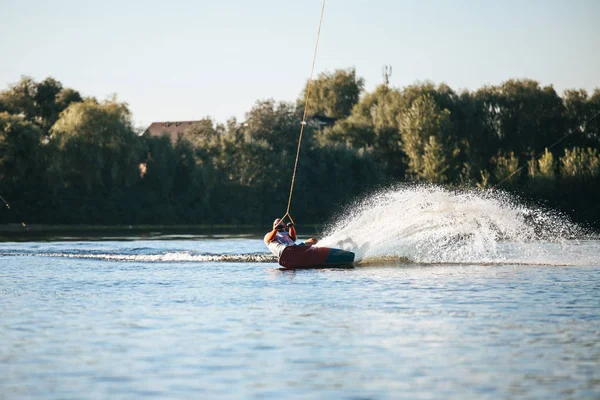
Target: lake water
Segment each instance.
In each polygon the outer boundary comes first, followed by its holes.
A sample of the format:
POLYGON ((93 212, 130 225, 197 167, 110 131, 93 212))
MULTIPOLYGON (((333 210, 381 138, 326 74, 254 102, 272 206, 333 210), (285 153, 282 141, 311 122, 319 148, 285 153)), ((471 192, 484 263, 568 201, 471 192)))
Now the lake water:
MULTIPOLYGON (((459 264, 421 264, 399 261, 340 270, 279 271, 276 263, 270 260, 259 238, 199 238, 195 240, 137 240, 133 241, 0 243, 0 398, 218 398, 346 398, 350 399, 431 398, 600 398, 600 263, 585 265, 459 264)), ((579 253, 600 254, 600 241, 570 243, 579 253)), ((565 245, 544 244, 560 253, 565 245)))
MULTIPOLYGON (((542 234, 512 206, 465 199, 426 201, 406 204, 406 197, 396 192, 369 206, 352 209, 347 220, 332 224, 322 243, 355 249, 359 262, 354 269, 281 271, 258 236, 226 237, 197 236, 72 240, 0 243, 0 399, 97 399, 178 398, 277 399, 395 399, 600 398, 600 241, 590 237, 568 238, 574 229, 548 229, 542 234), (398 198, 404 211, 402 222, 394 220, 398 198)), ((548 226, 557 221, 544 214, 548 226)))

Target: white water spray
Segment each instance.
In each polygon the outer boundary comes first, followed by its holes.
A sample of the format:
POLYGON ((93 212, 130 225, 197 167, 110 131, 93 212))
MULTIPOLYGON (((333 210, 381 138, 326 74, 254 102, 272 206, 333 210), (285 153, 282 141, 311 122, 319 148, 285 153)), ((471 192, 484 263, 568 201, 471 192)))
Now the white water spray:
POLYGON ((344 248, 355 252, 359 263, 366 263, 383 259, 402 260, 420 263, 493 263, 504 262, 534 264, 569 264, 585 262, 573 247, 579 243, 569 239, 583 232, 580 228, 557 214, 521 205, 505 192, 450 191, 434 186, 419 185, 384 191, 369 197, 345 211, 326 233, 326 237, 319 242, 319 246, 344 248), (570 250, 565 253, 565 247, 570 250))

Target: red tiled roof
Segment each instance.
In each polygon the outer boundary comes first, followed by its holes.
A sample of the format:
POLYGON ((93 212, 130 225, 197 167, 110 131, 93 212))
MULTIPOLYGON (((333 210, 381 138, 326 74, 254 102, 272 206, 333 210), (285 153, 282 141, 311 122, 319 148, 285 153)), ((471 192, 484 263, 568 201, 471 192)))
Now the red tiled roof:
POLYGON ((168 134, 170 137, 172 142, 175 143, 177 140, 179 135, 182 135, 188 127, 195 123, 199 122, 201 121, 174 121, 172 122, 154 122, 148 127, 144 133, 144 135, 157 136, 161 136, 164 134, 168 134))

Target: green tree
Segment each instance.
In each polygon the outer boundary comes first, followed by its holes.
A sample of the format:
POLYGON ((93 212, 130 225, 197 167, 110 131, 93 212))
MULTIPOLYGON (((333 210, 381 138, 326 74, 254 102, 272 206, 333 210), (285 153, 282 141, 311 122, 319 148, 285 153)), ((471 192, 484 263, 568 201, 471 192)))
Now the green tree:
POLYGON ((572 134, 563 142, 563 146, 567 147, 580 146, 590 142, 586 141, 584 121, 589 117, 588 93, 584 90, 566 90, 563 94, 563 101, 565 108, 564 118, 565 122, 565 134, 571 132, 572 134))
POLYGON ((528 190, 536 195, 541 195, 546 196, 556 189, 556 163, 553 154, 546 148, 543 155, 538 158, 540 159, 531 159, 528 163, 528 174, 529 178, 527 184, 526 190, 528 190))
POLYGON ((597 177, 600 175, 600 155, 598 149, 589 147, 585 149, 576 147, 569 149, 565 149, 565 155, 560 158, 561 170, 561 175, 564 177, 578 178, 583 179, 597 177))
POLYGON ((531 178, 541 177, 547 179, 555 179, 555 171, 556 165, 553 154, 546 148, 544 154, 538 159, 531 159, 528 163, 528 173, 531 178))
POLYGON ((493 158, 494 171, 493 172, 495 178, 497 182, 503 182, 506 180, 512 183, 516 182, 518 178, 519 173, 516 173, 519 167, 519 160, 512 151, 507 154, 499 154, 493 158))
POLYGON ((439 141, 436 136, 429 136, 429 140, 425 145, 422 158, 422 169, 420 176, 428 182, 440 184, 446 182, 447 177, 446 173, 449 167, 445 149, 439 141))
POLYGON ((335 145, 340 144, 348 145, 356 149, 372 150, 374 158, 379 159, 388 175, 395 177, 403 177, 406 167, 404 161, 404 153, 401 148, 398 117, 406 108, 406 103, 399 90, 390 88, 385 85, 380 85, 371 93, 367 93, 352 110, 352 114, 346 119, 338 120, 334 126, 326 129, 319 135, 320 141, 323 145, 331 144, 335 145))
POLYGON ((8 90, 2 91, 0 94, 0 98, 6 111, 12 114, 22 115, 26 119, 30 121, 34 121, 36 116, 36 111, 35 97, 37 84, 31 77, 22 76, 20 80, 16 83, 11 85, 8 90))
POLYGON ((4 109, 12 114, 17 114, 22 115, 28 120, 36 123, 42 127, 46 133, 56 121, 60 113, 72 102, 82 101, 81 97, 78 92, 71 89, 65 89, 60 82, 50 76, 38 84, 32 78, 23 76, 20 81, 14 84, 7 90, 0 93, 0 103, 4 109))
MULTIPOLYGON (((358 103, 360 95, 364 86, 364 80, 361 78, 357 78, 354 67, 346 70, 342 69, 338 69, 332 73, 321 73, 318 78, 311 83, 307 115, 319 115, 337 119, 345 118, 349 116, 354 106, 358 103)), ((304 110, 306 92, 308 86, 305 86, 302 97, 298 99, 297 104, 298 109, 304 110)))
POLYGON ((146 155, 143 164, 145 167, 145 172, 143 175, 143 184, 146 190, 154 197, 155 201, 163 202, 168 200, 173 190, 176 165, 175 155, 172 143, 169 136, 166 134, 158 137, 144 136, 145 153, 146 155))
POLYGON ((5 184, 9 183, 16 184, 28 180, 27 178, 33 174, 40 173, 35 168, 40 166, 41 156, 41 146, 42 132, 38 127, 18 115, 12 115, 4 112, 0 114, 0 182, 5 184))
POLYGON ((449 147, 448 133, 450 124, 448 109, 441 110, 430 95, 424 95, 413 102, 411 108, 400 117, 402 144, 408 159, 409 172, 414 176, 423 179, 443 182, 447 180, 446 172, 449 168, 448 159, 452 152, 449 147), (434 179, 433 175, 438 172, 442 175, 434 179))
POLYGON ((215 122, 211 118, 207 117, 194 123, 184 131, 183 139, 191 143, 194 148, 202 147, 202 146, 211 141, 218 140, 224 133, 224 127, 220 125, 215 125, 215 122))
POLYGON ((600 88, 596 88, 586 103, 586 112, 584 122, 582 123, 583 127, 583 134, 589 141, 590 146, 598 146, 600 142, 600 88))
POLYGON ((455 128, 453 130, 457 140, 457 146, 461 150, 455 162, 460 166, 460 181, 467 184, 481 179, 481 171, 491 169, 490 161, 498 150, 499 146, 496 135, 486 119, 488 113, 486 101, 482 97, 465 90, 455 99, 454 110, 451 115, 454 119, 455 128))
POLYGON ((490 179, 491 175, 487 169, 484 169, 479 171, 480 175, 480 180, 477 184, 477 187, 484 189, 484 188, 488 188, 490 185, 490 179))
MULTIPOLYGON (((236 135, 239 139, 239 135, 243 135, 245 142, 262 142, 274 151, 290 151, 296 148, 299 136, 301 125, 301 116, 296 108, 293 104, 284 102, 276 102, 272 100, 258 101, 246 116, 245 125, 233 132, 229 132, 229 135, 236 135)), ((312 134, 311 129, 304 129, 303 146, 312 140, 312 134)))
POLYGON ((13 209, 10 214, 6 214, 8 218, 16 218, 22 220, 29 220, 42 212, 47 188, 46 181, 46 165, 47 154, 42 143, 43 133, 38 126, 26 120, 23 116, 9 114, 3 111, 0 115, 0 194, 13 204, 13 209))
POLYGON ((49 77, 36 85, 35 90, 34 98, 36 109, 36 115, 39 123, 48 131, 58 118, 60 112, 62 111, 56 101, 57 97, 63 90, 62 84, 53 78, 49 77))
MULTIPOLYGON (((339 121, 331 128, 324 130, 321 142, 326 143, 344 143, 356 148, 372 149, 374 157, 380 160, 389 176, 395 178, 403 178, 407 167, 405 161, 406 155, 402 146, 401 135, 401 121, 404 115, 408 113, 414 102, 425 96, 429 96, 440 110, 449 110, 449 118, 444 130, 447 137, 452 137, 456 123, 453 119, 455 115, 462 116, 456 94, 445 84, 436 86, 431 81, 408 86, 402 90, 390 88, 386 85, 380 85, 372 93, 368 93, 357 103, 349 117, 339 121)), ((447 145, 444 140, 436 140, 441 144, 447 145)))
POLYGON ((64 110, 72 103, 79 102, 83 101, 83 99, 80 94, 80 93, 75 90, 69 88, 65 88, 60 91, 56 96, 55 100, 57 109, 59 114, 64 110))
POLYGON ((522 155, 541 152, 545 146, 557 140, 565 134, 565 125, 563 117, 564 107, 562 100, 551 86, 541 88, 537 81, 526 80, 509 80, 496 87, 486 87, 476 92, 476 97, 485 104, 487 113, 484 117, 486 125, 493 131, 498 140, 498 145, 503 152, 512 151, 518 155, 522 155))
POLYGON ((87 99, 82 102, 71 104, 62 114, 51 130, 52 140, 60 149, 59 168, 64 174, 66 183, 84 188, 88 194, 99 190, 107 192, 117 188, 125 188, 133 185, 140 179, 139 166, 141 158, 141 143, 133 128, 131 120, 131 114, 126 104, 117 102, 115 99, 99 102, 93 99, 87 99))
POLYGON ((429 81, 415 83, 404 88, 403 87, 402 93, 403 101, 406 105, 406 107, 411 107, 413 103, 424 96, 428 96, 433 99, 436 105, 441 109, 445 109, 449 110, 451 115, 457 115, 459 110, 458 97, 456 93, 447 85, 443 83, 436 86, 435 84, 429 81))

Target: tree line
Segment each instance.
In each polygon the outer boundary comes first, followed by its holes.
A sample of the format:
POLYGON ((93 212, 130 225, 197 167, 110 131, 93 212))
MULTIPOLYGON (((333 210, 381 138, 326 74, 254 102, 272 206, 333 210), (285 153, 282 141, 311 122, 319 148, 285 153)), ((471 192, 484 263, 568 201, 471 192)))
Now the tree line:
MULTIPOLYGON (((174 143, 169 136, 142 135, 134 127, 128 106, 114 98, 102 101, 84 97, 51 77, 39 82, 25 77, 0 93, 0 195, 12 205, 0 211, 0 223, 21 222, 52 224, 267 224, 286 210, 303 111, 305 87, 297 102, 258 101, 240 122, 233 118, 222 124, 206 117, 188 128, 174 143)), ((363 81, 352 68, 322 74, 312 82, 307 122, 305 126, 291 210, 293 218, 304 223, 322 223, 356 197, 385 186, 405 181, 428 182, 453 187, 497 187, 519 193, 523 198, 562 210, 577 220, 600 228, 600 116, 600 88, 589 94, 584 90, 568 90, 560 95, 550 86, 542 87, 536 80, 509 80, 498 85, 457 92, 446 85, 424 82, 397 89, 383 84, 366 93, 363 81)))

